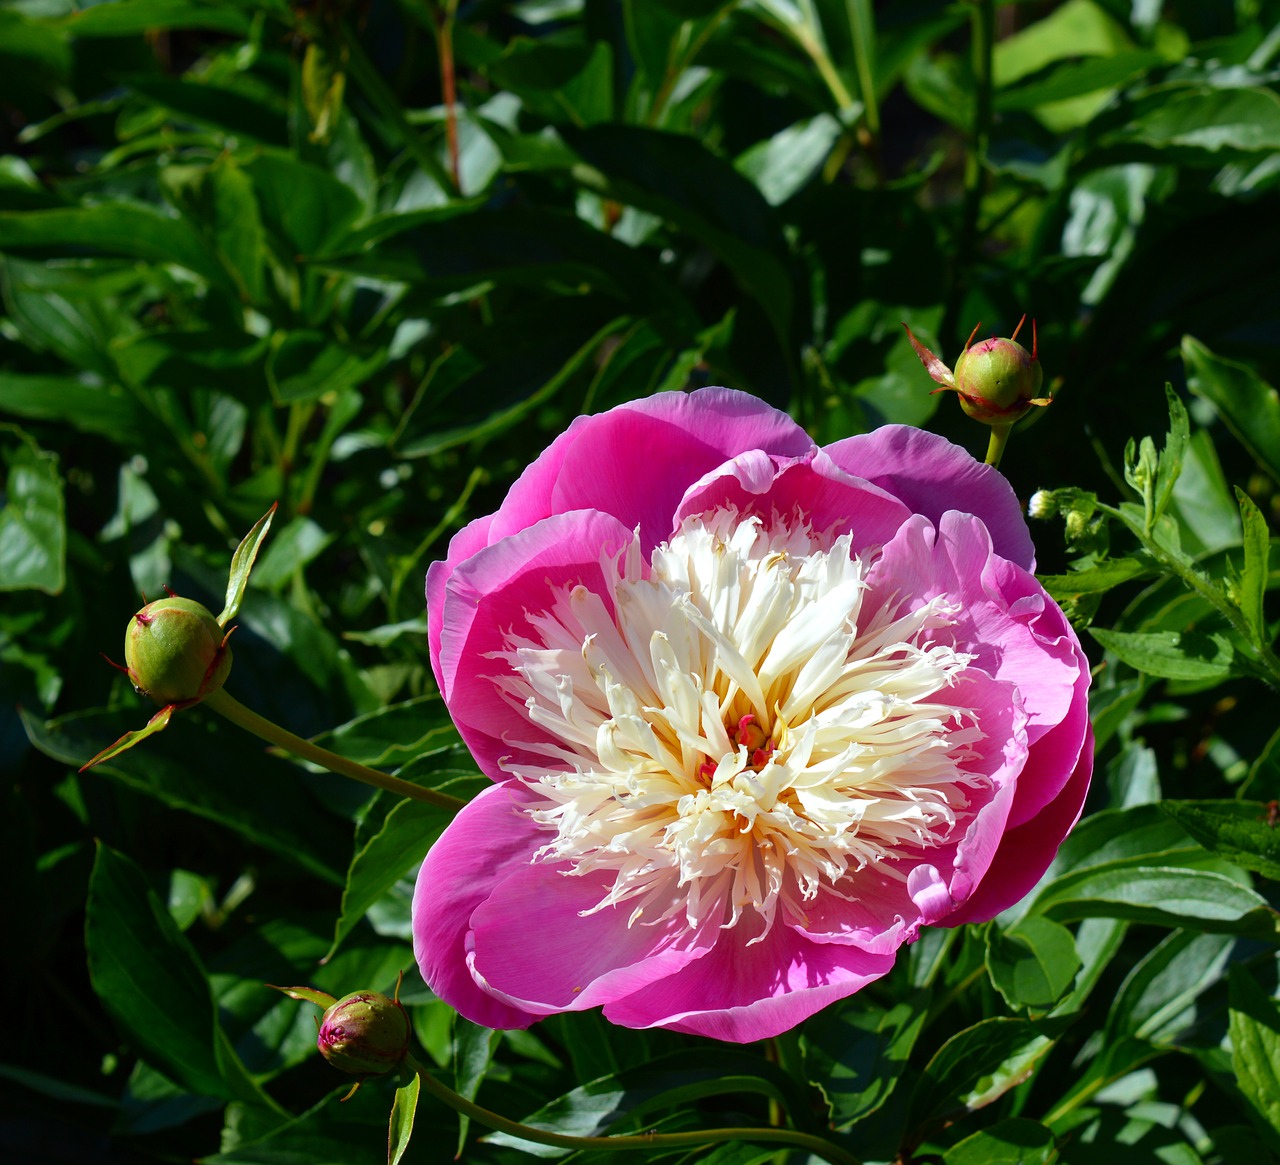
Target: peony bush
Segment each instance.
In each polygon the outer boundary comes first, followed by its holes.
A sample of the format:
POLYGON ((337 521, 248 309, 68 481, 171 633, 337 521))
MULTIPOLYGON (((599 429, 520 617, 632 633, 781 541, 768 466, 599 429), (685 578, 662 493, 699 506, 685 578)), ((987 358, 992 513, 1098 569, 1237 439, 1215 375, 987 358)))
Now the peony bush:
POLYGON ((709 387, 689 394, 665 393, 576 420, 519 478, 497 511, 465 526, 426 577, 430 654, 437 681, 460 733, 492 784, 457 815, 422 864, 413 905, 415 952, 426 983, 468 1020, 496 1028, 524 1027, 548 1014, 599 1007, 620 1026, 669 1028, 739 1042, 773 1036, 884 975, 923 928, 986 920, 1020 899, 1038 881, 1080 812, 1093 770, 1086 657, 1062 613, 1033 576, 1034 550, 1014 492, 999 474, 940 436, 894 424, 820 448, 787 416, 746 393, 709 387))

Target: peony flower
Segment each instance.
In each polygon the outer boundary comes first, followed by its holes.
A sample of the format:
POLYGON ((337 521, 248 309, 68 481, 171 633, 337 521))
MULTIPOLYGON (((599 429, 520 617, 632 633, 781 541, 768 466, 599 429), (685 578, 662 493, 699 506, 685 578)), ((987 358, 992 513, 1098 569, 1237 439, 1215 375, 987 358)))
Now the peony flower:
POLYGON ((988 920, 1035 885, 1080 811, 1092 771, 1087 662, 1066 619, 1033 577, 1033 548, 1018 502, 1003 477, 937 435, 893 425, 819 449, 790 418, 742 392, 716 388, 655 396, 575 421, 520 477, 497 511, 463 528, 427 576, 430 656, 441 690, 460 732, 492 784, 459 813, 424 860, 412 908, 416 955, 427 984, 466 1018, 491 1027, 524 1027, 545 1015, 601 1006, 611 1022, 748 1041, 779 1033, 885 974, 922 927, 988 920))

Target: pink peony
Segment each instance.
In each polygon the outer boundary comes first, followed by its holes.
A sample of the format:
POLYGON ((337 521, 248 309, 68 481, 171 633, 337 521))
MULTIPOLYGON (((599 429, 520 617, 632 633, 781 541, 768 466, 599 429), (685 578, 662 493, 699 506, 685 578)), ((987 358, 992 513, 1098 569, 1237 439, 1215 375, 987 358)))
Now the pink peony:
POLYGON ((1087 662, 1066 619, 1033 577, 1033 546, 1013 492, 1001 476, 937 435, 893 425, 819 449, 790 418, 742 392, 715 388, 656 396, 575 421, 519 478, 497 512, 468 524, 427 576, 430 655, 441 690, 463 737, 493 784, 459 813, 424 861, 412 909, 417 959, 428 985, 465 1017, 489 1027, 523 1027, 548 1014, 601 1006, 611 1022, 748 1041, 779 1033, 885 974, 923 926, 988 920, 1033 887, 1079 814, 1092 771, 1087 662))

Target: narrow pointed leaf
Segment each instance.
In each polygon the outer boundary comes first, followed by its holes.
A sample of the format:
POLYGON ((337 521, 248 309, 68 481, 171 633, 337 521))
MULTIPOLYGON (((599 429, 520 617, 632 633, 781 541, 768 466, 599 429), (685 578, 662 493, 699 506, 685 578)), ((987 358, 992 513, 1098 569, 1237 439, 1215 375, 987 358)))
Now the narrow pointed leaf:
POLYGON ((388 1165, 399 1165, 409 1146, 420 1089, 420 1078, 415 1071, 408 1081, 397 1088, 390 1116, 388 1135, 388 1165))
POLYGON ((225 627, 238 613, 255 559, 268 533, 278 504, 274 502, 271 509, 258 521, 241 542, 234 553, 230 570, 224 608, 217 619, 219 625, 225 627))
POLYGON ((1270 537, 1266 519, 1250 497, 1237 487, 1235 491, 1239 505, 1242 525, 1244 558, 1243 567, 1236 586, 1235 601, 1248 622, 1256 642, 1262 643, 1266 640, 1263 604, 1267 587, 1270 537))
POLYGON ((113 744, 86 762, 79 771, 84 772, 102 762, 113 758, 133 747, 143 740, 167 727, 177 705, 166 705, 154 714, 143 729, 126 732, 113 744))

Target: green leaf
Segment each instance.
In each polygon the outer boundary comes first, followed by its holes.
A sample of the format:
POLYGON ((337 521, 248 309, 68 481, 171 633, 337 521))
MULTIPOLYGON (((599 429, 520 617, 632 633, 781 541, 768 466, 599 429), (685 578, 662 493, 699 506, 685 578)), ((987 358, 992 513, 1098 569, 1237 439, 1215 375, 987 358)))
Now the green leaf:
POLYGON ((1181 400, 1170 384, 1166 383, 1165 390, 1170 419, 1170 426, 1159 460, 1154 485, 1154 517, 1157 521, 1167 508, 1182 469, 1189 441, 1189 421, 1187 411, 1181 400))
POLYGON ((265 151, 244 168, 252 180, 261 208, 264 224, 288 245, 292 253, 289 257, 314 255, 339 243, 361 215, 361 203, 355 192, 333 175, 284 153, 265 151))
POLYGON ((256 557, 268 533, 278 505, 274 502, 270 509, 259 519, 242 540, 234 553, 230 567, 224 608, 217 618, 219 625, 225 628, 238 614, 256 557))
POLYGON ((1183 336, 1181 352, 1191 391, 1209 401, 1235 436, 1274 480, 1280 481, 1280 395, 1249 367, 1217 356, 1192 336, 1183 336))
POLYGON ((386 349, 378 349, 364 356, 342 344, 334 342, 321 332, 310 330, 287 332, 274 336, 267 364, 268 383, 277 402, 283 404, 314 401, 327 394, 358 386, 381 368, 387 359, 386 349))
POLYGON ((138 437, 141 411, 135 402, 116 385, 94 384, 69 376, 37 375, 0 370, 0 411, 30 420, 58 421, 80 431, 105 437, 126 448, 138 437))
POLYGON ((398 1165, 408 1149, 413 1129, 421 1082, 417 1072, 411 1072, 408 1079, 397 1087, 389 1119, 387 1165, 398 1165))
POLYGON ((1091 626, 1088 631, 1103 647, 1134 668, 1147 674, 1168 679, 1196 681, 1225 679, 1232 674, 1234 654, 1229 641, 1222 635, 1215 633, 1162 631, 1154 632, 1126 632, 1103 629, 1091 626))
POLYGON ((600 194, 657 215, 679 226, 717 255, 733 273, 743 288, 760 302, 781 337, 788 333, 793 307, 792 279, 786 266, 787 247, 780 228, 767 202, 749 181, 692 137, 636 127, 613 125, 565 132, 566 140, 586 163, 605 178, 600 183, 586 169, 575 172, 578 180, 600 194))
POLYGON ((1037 1021, 1007 1018, 986 1019, 952 1036, 930 1060, 912 1094, 907 1113, 907 1127, 919 1133, 989 1105, 1032 1074, 1040 1060, 1049 1052, 1058 1033, 1069 1023, 1065 1020, 1037 1021))
POLYGON ((326 992, 307 987, 278 987, 277 990, 294 999, 313 1003, 327 1010, 337 1001, 335 997, 326 992))
POLYGON ((749 147, 735 160, 735 168, 754 183, 769 204, 775 207, 784 203, 805 186, 820 169, 843 131, 841 124, 835 117, 825 113, 796 123, 749 147))
POLYGON ((1174 1043, 1186 1028, 1197 1021, 1196 1000, 1219 981, 1227 968, 1236 939, 1232 935, 1206 934, 1190 930, 1178 930, 1168 935, 1141 959, 1125 979, 1107 1016, 1106 1041, 1112 1044, 1125 1036, 1132 1036, 1158 1044, 1174 1043))
POLYGON ((1277 917, 1264 898, 1245 885, 1211 871, 1184 868, 1127 866, 1072 873, 1049 884, 1036 900, 1033 909, 1061 922, 1094 917, 1125 919, 1148 924, 1271 938, 1277 934, 1277 917))
POLYGON ((829 1008, 805 1027, 802 1042, 807 1079, 821 1090, 831 1111, 832 1127, 842 1132, 881 1107, 896 1087, 927 1017, 928 1009, 921 1001, 905 1002, 886 1010, 862 1001, 848 1001, 834 1008, 829 1008))
MULTIPOLYGON (((559 1096, 520 1122, 543 1130, 578 1136, 603 1135, 624 1119, 642 1120, 651 1114, 665 1114, 680 1105, 715 1096, 740 1096, 744 1093, 760 1095, 790 1107, 795 1104, 793 1081, 758 1057, 729 1050, 692 1049, 654 1059, 649 1065, 601 1077, 559 1096)), ((533 1157, 565 1157, 567 1150, 527 1142, 506 1133, 490 1133, 485 1143, 516 1147, 533 1157)))
POLYGON ((23 212, 0 212, 0 249, 33 250, 45 257, 55 248, 91 248, 106 254, 122 255, 157 263, 171 263, 187 269, 218 286, 230 287, 230 278, 188 223, 134 203, 102 203, 91 206, 23 212))
POLYGON ((149 737, 165 729, 168 725, 175 709, 175 705, 166 705, 152 715, 143 729, 127 731, 110 746, 96 754, 82 765, 79 771, 83 772, 99 764, 117 757, 149 737))
POLYGON ((1280 827, 1269 821, 1268 805, 1257 802, 1234 800, 1164 800, 1159 806, 1192 836, 1212 852, 1239 866, 1259 873, 1273 880, 1280 880, 1280 827))
POLYGON ((50 594, 60 594, 65 586, 66 524, 62 484, 56 455, 42 450, 32 438, 14 426, 0 424, 0 435, 13 434, 19 442, 5 454, 6 481, 0 513, 0 591, 37 590, 50 594))
POLYGON ((1137 558, 1126 557, 1110 559, 1096 566, 1064 575, 1038 575, 1038 579, 1053 598, 1062 600, 1085 594, 1100 594, 1126 582, 1139 578, 1148 577, 1154 573, 1154 565, 1137 558))
POLYGON ((380 829, 353 857, 346 881, 332 943, 325 957, 329 958, 365 915, 371 906, 387 893, 406 873, 420 865, 430 847, 453 818, 453 812, 425 802, 406 799, 397 803, 388 814, 380 829))
POLYGON ((996 1123, 989 1128, 972 1134, 945 1152, 943 1159, 947 1165, 1046 1165, 1057 1158, 1055 1138, 1049 1129, 1035 1121, 1023 1118, 1010 1118, 996 1123))
POLYGON ((1268 583, 1270 536, 1266 520, 1252 499, 1237 486, 1235 492, 1240 509, 1243 537, 1244 561, 1238 578, 1230 587, 1231 596, 1249 624, 1255 643, 1264 647, 1270 639, 1266 634, 1265 616, 1263 607, 1268 583))
POLYGON ((125 856, 100 843, 89 884, 85 929, 90 979, 103 1004, 137 1051, 174 1079, 196 1093, 275 1107, 245 1070, 220 1029, 206 976, 195 954, 138 867, 125 856))
MULTIPOLYGON (((216 749, 210 746, 209 724, 202 709, 185 712, 181 722, 146 748, 134 751, 126 760, 101 766, 95 771, 119 785, 152 798, 171 809, 187 812, 218 823, 308 871, 327 885, 343 885, 338 866, 350 849, 349 828, 340 828, 335 818, 321 807, 313 793, 304 787, 305 775, 295 766, 267 757, 254 737, 221 731, 216 749), (207 732, 199 731, 202 719, 207 732)), ((22 709, 22 725, 33 745, 55 760, 78 767, 90 758, 102 739, 138 713, 75 713, 47 722, 22 709)))
MULTIPOLYGON (((489 1068, 494 1052, 503 1036, 501 1032, 481 1027, 457 1016, 454 1025, 452 1057, 455 1076, 454 1089, 471 1102, 475 1100, 489 1068)), ((455 1159, 462 1160, 471 1118, 461 1111, 458 1115, 459 1127, 455 1159)))
POLYGON ((205 29, 235 36, 243 35, 249 28, 249 13, 233 5, 212 5, 181 0, 114 0, 109 4, 101 4, 72 11, 55 25, 76 38, 119 37, 170 28, 205 29))
POLYGON ((1231 1061, 1239 1087, 1265 1137, 1274 1151, 1280 1151, 1280 1006, 1265 993, 1244 967, 1237 965, 1231 969, 1229 997, 1229 1033, 1231 1044, 1231 1061))
POLYGON ((995 924, 988 930, 986 963, 992 981, 1011 1008, 1027 1007, 1041 1011, 1058 1001, 1070 989, 1081 964, 1072 935, 1066 928, 1042 916, 1030 915, 1003 932, 995 924))
POLYGON ((243 299, 252 303, 262 300, 264 292, 264 272, 266 253, 264 234, 252 183, 243 170, 224 155, 208 172, 207 215, 206 221, 215 242, 215 248, 235 281, 243 299))
MULTIPOLYGON (((1200 154, 1273 152, 1280 149, 1280 96, 1265 88, 1232 87, 1219 89, 1200 88, 1176 90, 1160 89, 1139 102, 1136 116, 1121 130, 1105 135, 1102 140, 1104 145, 1131 143, 1171 152, 1181 161, 1196 162, 1200 154)), ((1209 162, 1218 163, 1220 159, 1210 157, 1209 162)))

